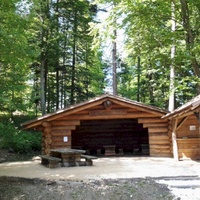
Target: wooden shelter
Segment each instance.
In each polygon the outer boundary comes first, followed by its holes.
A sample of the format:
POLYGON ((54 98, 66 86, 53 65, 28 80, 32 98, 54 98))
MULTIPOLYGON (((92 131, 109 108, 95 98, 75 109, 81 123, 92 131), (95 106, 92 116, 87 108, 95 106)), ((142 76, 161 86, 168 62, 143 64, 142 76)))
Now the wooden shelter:
POLYGON ((26 129, 30 129, 30 128, 42 131, 43 137, 42 148, 43 154, 49 154, 50 149, 65 148, 74 148, 85 149, 91 154, 104 154, 104 146, 108 145, 112 145, 116 146, 116 153, 122 151, 126 154, 127 153, 132 154, 168 157, 172 157, 171 141, 169 125, 167 118, 161 118, 168 113, 161 109, 114 95, 108 94, 103 95, 81 103, 69 107, 41 117, 35 120, 23 123, 22 126, 26 129))
POLYGON ((173 151, 173 155, 176 160, 186 159, 190 158, 191 159, 200 159, 200 106, 200 95, 198 96, 197 96, 187 103, 176 109, 173 112, 169 113, 162 118, 165 119, 169 119, 172 126, 172 137, 173 151))

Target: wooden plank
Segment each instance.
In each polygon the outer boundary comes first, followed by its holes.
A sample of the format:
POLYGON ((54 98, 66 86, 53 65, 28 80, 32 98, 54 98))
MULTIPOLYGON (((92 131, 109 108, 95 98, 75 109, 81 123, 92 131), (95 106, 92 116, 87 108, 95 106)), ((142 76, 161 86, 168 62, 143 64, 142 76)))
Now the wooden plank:
POLYGON ((143 117, 145 118, 140 118, 138 119, 138 123, 153 123, 157 122, 160 123, 164 122, 168 122, 168 120, 162 119, 159 117, 155 117, 149 118, 143 117))
POLYGON ((150 154, 170 154, 170 149, 159 149, 161 148, 155 149, 151 149, 150 147, 150 154))
POLYGON ((152 140, 168 140, 169 142, 169 136, 165 135, 158 135, 156 136, 149 136, 149 140, 151 141, 152 140))
POLYGON ((149 140, 149 144, 152 145, 156 145, 160 144, 163 145, 170 144, 169 140, 151 140, 153 139, 149 140))
POLYGON ((186 138, 184 139, 177 139, 177 143, 180 144, 180 143, 185 144, 183 143, 187 144, 189 143, 192 144, 197 144, 195 143, 200 144, 200 138, 186 138))
MULTIPOLYGON (((52 139, 53 143, 52 141, 53 144, 58 143, 67 143, 67 142, 63 142, 63 137, 61 136, 54 137, 56 136, 52 137, 52 139)), ((68 136, 68 142, 72 142, 71 141, 71 136, 68 136)))
POLYGON ((76 128, 76 126, 53 126, 52 128, 53 132, 55 130, 75 130, 76 128))
POLYGON ((198 152, 190 152, 184 153, 180 152, 179 154, 179 158, 184 159, 184 158, 187 159, 185 158, 189 159, 187 158, 194 159, 199 159, 200 157, 200 153, 198 152))
POLYGON ((119 109, 120 110, 98 110, 90 111, 89 114, 91 116, 98 116, 113 115, 127 115, 127 112, 124 108, 123 110, 119 109))
POLYGON ((151 127, 149 128, 148 129, 149 133, 161 133, 168 132, 168 128, 166 127, 151 127))
POLYGON ((182 153, 189 153, 198 152, 200 155, 200 149, 199 148, 193 149, 185 149, 179 148, 179 152, 182 153))
POLYGON ((164 122, 160 123, 145 123, 143 124, 143 128, 156 127, 168 127, 168 123, 167 122, 164 122))
POLYGON ((150 153, 150 156, 153 157, 172 157, 172 153, 162 153, 156 154, 158 153, 150 153))
POLYGON ((199 149, 200 152, 200 144, 198 143, 190 144, 192 143, 188 144, 182 143, 178 143, 179 150, 180 149, 199 149))
POLYGON ((67 130, 63 131, 65 130, 61 131, 63 130, 55 130, 51 132, 51 135, 54 136, 70 136, 71 135, 71 131, 67 130))
MULTIPOLYGON (((86 120, 96 120, 111 119, 126 119, 137 118, 143 116, 145 116, 140 112, 136 113, 128 113, 125 115, 106 115, 98 116, 82 115, 78 114, 72 115, 66 116, 68 117, 62 118, 67 120, 70 119, 86 120)), ((146 117, 150 117, 153 115, 149 114, 145 114, 146 117)))
POLYGON ((166 149, 170 150, 171 148, 172 147, 168 144, 161 144, 163 145, 155 144, 150 144, 150 148, 153 149, 166 149))
POLYGON ((61 120, 57 119, 57 120, 51 122, 52 126, 61 126, 59 125, 63 126, 67 125, 66 126, 70 125, 68 126, 73 126, 80 125, 80 120, 61 120))

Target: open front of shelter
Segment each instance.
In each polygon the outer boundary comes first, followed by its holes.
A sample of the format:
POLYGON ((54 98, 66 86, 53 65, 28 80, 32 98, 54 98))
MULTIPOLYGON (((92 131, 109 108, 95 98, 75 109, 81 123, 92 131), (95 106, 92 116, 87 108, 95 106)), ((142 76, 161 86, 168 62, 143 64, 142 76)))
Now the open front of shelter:
POLYGON ((72 137, 72 148, 79 149, 85 149, 89 154, 106 155, 125 155, 123 154, 130 155, 149 155, 149 145, 148 128, 143 128, 143 124, 138 124, 138 119, 108 119, 106 120, 84 120, 80 122, 80 125, 76 127, 76 130, 73 130, 71 135, 72 137))
POLYGON ((114 95, 106 94, 67 108, 58 111, 54 113, 43 116, 35 120, 24 123, 23 126, 27 129, 31 128, 42 131, 43 136, 42 145, 42 153, 48 155, 51 149, 72 148, 85 150, 87 154, 104 156, 109 155, 135 155, 139 156, 146 155, 160 157, 172 157, 172 145, 169 126, 169 120, 161 118, 168 113, 161 109, 114 95))

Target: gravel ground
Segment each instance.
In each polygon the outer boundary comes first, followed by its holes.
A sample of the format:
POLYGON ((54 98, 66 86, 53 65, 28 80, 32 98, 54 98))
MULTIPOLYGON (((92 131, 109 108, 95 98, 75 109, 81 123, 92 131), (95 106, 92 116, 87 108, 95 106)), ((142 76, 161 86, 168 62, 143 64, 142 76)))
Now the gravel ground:
POLYGON ((37 179, 31 179, 12 177, 0 177, 0 200, 56 200, 92 200, 96 199, 101 200, 162 200, 170 200, 175 199, 166 186, 161 184, 156 183, 155 181, 149 178, 144 179, 140 178, 130 179, 110 179, 92 180, 82 181, 62 180, 52 181, 37 179))
POLYGON ((6 154, 0 150, 0 181, 0 200, 58 200, 56 199, 63 200, 99 200, 103 199, 110 200, 127 200, 131 199, 136 200, 179 200, 200 200, 200 162, 190 160, 177 162, 170 158, 136 157, 121 157, 101 158, 94 161, 94 166, 78 167, 65 167, 54 169, 47 168, 41 165, 39 160, 33 160, 26 158, 24 162, 22 158, 17 157, 13 154, 6 154), (19 162, 15 160, 20 160, 19 162))

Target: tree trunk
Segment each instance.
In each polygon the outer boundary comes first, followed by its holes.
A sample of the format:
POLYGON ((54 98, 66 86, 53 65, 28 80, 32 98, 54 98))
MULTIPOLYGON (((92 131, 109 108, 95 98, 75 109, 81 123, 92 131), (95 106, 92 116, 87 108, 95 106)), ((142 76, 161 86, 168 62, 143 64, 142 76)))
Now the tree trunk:
POLYGON ((44 72, 45 58, 44 60, 43 56, 41 56, 41 62, 40 77, 40 89, 41 87, 40 91, 41 103, 41 108, 42 114, 43 116, 46 112, 46 108, 45 95, 45 83, 44 72))
MULTIPOLYGON (((174 44, 172 44, 171 51, 171 57, 170 74, 170 80, 169 97, 169 102, 168 109, 171 113, 174 109, 175 99, 174 100, 175 84, 174 86, 175 79, 175 75, 174 60, 176 48, 174 44)), ((172 26, 171 28, 172 32, 175 32, 176 28, 175 15, 175 8, 173 2, 171 7, 172 11, 172 26)))
POLYGON ((73 40, 72 55, 73 53, 72 58, 72 67, 71 82, 71 96, 70 103, 73 104, 75 103, 75 73, 76 57, 76 42, 77 26, 77 17, 76 10, 73 12, 75 12, 74 17, 74 21, 73 36, 74 37, 73 40))
POLYGON ((117 76, 116 78, 117 74, 116 70, 117 68, 117 57, 116 55, 117 51, 116 42, 117 32, 118 31, 114 30, 114 37, 112 55, 112 61, 113 65, 112 70, 113 68, 113 74, 112 72, 113 76, 113 94, 116 95, 117 95, 117 76))
POLYGON ((141 71, 140 66, 140 56, 138 56, 137 61, 137 74, 138 72, 137 77, 137 101, 140 102, 140 72, 141 74, 140 69, 141 71))

